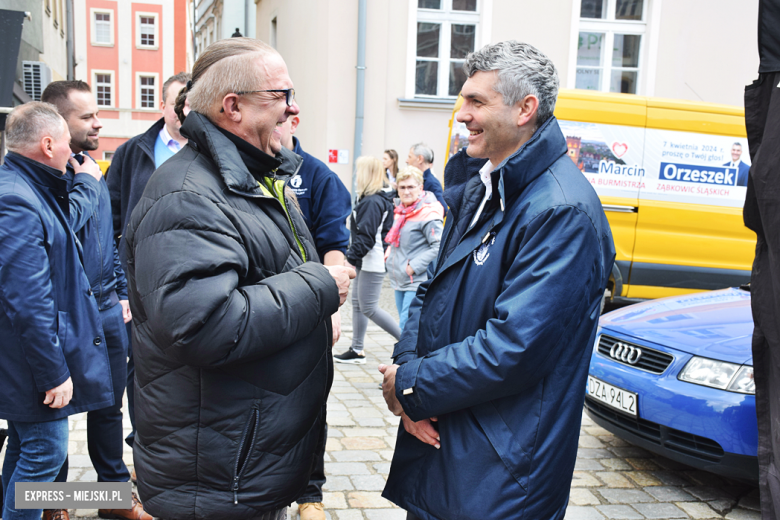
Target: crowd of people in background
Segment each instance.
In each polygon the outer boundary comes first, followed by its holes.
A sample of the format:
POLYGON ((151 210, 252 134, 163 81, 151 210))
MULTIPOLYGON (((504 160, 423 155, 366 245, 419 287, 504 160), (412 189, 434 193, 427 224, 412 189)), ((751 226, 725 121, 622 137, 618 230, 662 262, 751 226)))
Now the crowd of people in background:
MULTIPOLYGON (((328 397, 336 363, 365 363, 364 342, 369 319, 397 340, 391 364, 378 366, 387 407, 402 420, 385 496, 408 511, 407 519, 512 517, 563 518, 576 452, 589 349, 614 252, 610 231, 597 196, 567 156, 565 139, 553 115, 559 80, 553 63, 533 46, 512 41, 489 45, 467 57, 460 120, 470 131, 468 150, 452 156, 445 171, 446 193, 432 171, 434 151, 422 142, 411 146, 403 169, 394 150, 356 160, 357 192, 353 201, 343 183, 325 164, 304 151, 295 134, 302 118, 283 56, 259 39, 235 38, 213 42, 198 58, 191 74, 178 73, 163 84, 160 120, 118 149, 104 179, 88 151, 97 149, 101 125, 94 94, 84 81, 50 83, 42 99, 13 109, 6 126, 8 152, 0 177, 0 331, 6 343, 0 354, 0 418, 9 421, 8 447, 3 468, 3 520, 38 520, 42 511, 16 507, 15 483, 67 480, 68 415, 86 412, 89 453, 100 482, 138 482, 130 509, 99 509, 100 518, 282 520, 295 500, 302 520, 324 520, 323 494, 328 397), (331 354, 341 334, 341 308, 352 284, 353 338, 346 353, 331 354), (125 441, 133 448, 134 473, 123 462, 122 398, 126 390, 133 432, 125 441), (401 323, 377 305, 388 273, 401 323)), ((43 510, 45 520, 68 520, 66 509, 43 510)))

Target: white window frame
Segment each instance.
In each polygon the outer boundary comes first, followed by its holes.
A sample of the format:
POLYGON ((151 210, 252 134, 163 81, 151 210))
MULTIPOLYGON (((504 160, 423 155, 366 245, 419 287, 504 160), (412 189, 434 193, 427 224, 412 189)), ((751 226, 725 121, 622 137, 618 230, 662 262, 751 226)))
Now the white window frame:
POLYGON ((451 44, 451 25, 475 25, 475 50, 480 48, 489 36, 484 26, 485 14, 492 5, 492 0, 477 0, 477 7, 475 12, 457 11, 452 11, 452 0, 441 0, 442 9, 429 9, 417 8, 418 0, 409 0, 409 35, 408 39, 406 97, 420 99, 444 99, 453 100, 458 97, 449 95, 449 65, 452 60, 449 55, 451 44), (416 94, 417 31, 417 23, 435 23, 441 25, 439 40, 439 57, 430 59, 439 63, 437 74, 437 95, 416 94))
POLYGON ((157 50, 160 44, 159 37, 159 17, 158 13, 150 12, 136 12, 136 49, 157 50), (145 45, 141 43, 141 17, 154 18, 154 37, 155 45, 145 45))
POLYGON ((91 39, 91 46, 108 47, 113 47, 115 42, 114 30, 115 18, 115 11, 111 9, 94 8, 90 8, 91 39), (95 15, 98 14, 110 14, 109 28, 110 42, 108 43, 96 41, 96 22, 95 15))
POLYGON ((569 77, 566 85, 570 88, 576 88, 577 68, 597 68, 577 65, 579 37, 580 32, 604 33, 604 41, 602 45, 601 64, 602 75, 600 79, 599 92, 610 92, 610 85, 613 70, 637 70, 636 90, 635 95, 645 95, 645 79, 647 74, 646 65, 648 61, 645 57, 649 46, 647 41, 652 31, 648 30, 651 0, 644 0, 642 17, 641 21, 629 20, 616 20, 615 15, 617 0, 605 0, 607 17, 603 19, 581 18, 581 0, 575 0, 572 19, 572 57, 569 68, 569 77), (636 68, 617 66, 612 66, 612 54, 614 47, 614 38, 616 34, 627 35, 637 35, 641 37, 636 68))
POLYGON ((159 100, 158 93, 161 88, 159 81, 159 73, 145 72, 136 72, 136 108, 142 110, 146 110, 159 111, 159 100), (153 107, 142 107, 142 95, 141 91, 142 87, 141 82, 141 77, 149 77, 154 78, 155 84, 153 90, 154 94, 153 107))
POLYGON ((106 161, 112 161, 115 154, 115 150, 110 150, 112 151, 103 151, 103 160, 106 161))
POLYGON ((96 103, 98 99, 98 94, 97 90, 98 88, 97 75, 109 75, 110 79, 111 97, 111 103, 108 105, 102 105, 98 104, 98 108, 112 108, 116 107, 117 98, 116 85, 116 76, 115 71, 109 70, 104 70, 92 69, 92 85, 96 103))

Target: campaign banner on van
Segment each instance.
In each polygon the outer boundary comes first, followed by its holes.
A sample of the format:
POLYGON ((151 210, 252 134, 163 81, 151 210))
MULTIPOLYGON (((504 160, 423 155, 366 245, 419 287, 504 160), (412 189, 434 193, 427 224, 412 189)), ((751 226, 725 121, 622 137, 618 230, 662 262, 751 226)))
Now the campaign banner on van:
POLYGON ((648 199, 736 207, 741 207, 744 202, 748 174, 750 166, 746 139, 723 136, 571 121, 559 121, 560 125, 567 142, 569 156, 601 196, 648 199))

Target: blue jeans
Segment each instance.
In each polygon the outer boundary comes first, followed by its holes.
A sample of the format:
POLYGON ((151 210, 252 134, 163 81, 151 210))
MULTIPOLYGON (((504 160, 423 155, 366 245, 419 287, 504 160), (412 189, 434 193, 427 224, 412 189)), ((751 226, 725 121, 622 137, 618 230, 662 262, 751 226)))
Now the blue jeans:
POLYGON ((399 325, 401 330, 403 331, 406 322, 408 318, 408 313, 410 305, 416 294, 416 290, 412 291, 401 291, 395 290, 395 300, 399 316, 399 325))
MULTIPOLYGON (((113 406, 87 412, 87 441, 89 456, 97 474, 97 482, 126 482, 130 480, 130 473, 123 460, 123 427, 122 398, 125 390, 126 380, 128 342, 126 328, 122 315, 122 306, 118 303, 113 306, 100 312, 100 316, 108 353, 115 401, 113 406)), ((68 474, 68 462, 67 457, 55 482, 66 482, 68 474)))
POLYGON ((43 509, 15 509, 15 482, 53 482, 66 458, 68 446, 68 418, 63 418, 58 420, 43 422, 26 422, 8 421, 8 443, 2 471, 3 483, 4 505, 2 515, 3 520, 40 520, 43 509))

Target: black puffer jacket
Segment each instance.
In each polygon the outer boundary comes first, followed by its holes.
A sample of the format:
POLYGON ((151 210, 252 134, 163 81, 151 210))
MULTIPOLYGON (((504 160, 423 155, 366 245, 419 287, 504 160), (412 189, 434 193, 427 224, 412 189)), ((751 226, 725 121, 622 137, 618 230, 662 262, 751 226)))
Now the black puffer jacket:
POLYGON ((384 250, 386 246, 384 240, 393 223, 393 209, 392 194, 388 191, 382 191, 360 198, 353 210, 350 219, 350 243, 346 256, 348 262, 358 268, 374 272, 384 272, 384 250))
MULTIPOLYGON (((239 154, 237 145, 199 113, 190 112, 181 130, 190 143, 153 174, 129 221, 126 233, 136 370, 135 412, 137 428, 134 451, 140 495, 149 514, 167 519, 246 519, 286 506, 298 497, 307 485, 322 420, 321 411, 332 381, 330 316, 339 308, 338 288, 327 270, 315 261, 304 262, 280 200, 263 193, 256 180, 273 174, 278 189, 300 166, 300 157, 286 150, 276 159, 261 153, 259 162, 239 154)), ((308 260, 318 259, 302 217, 287 199, 286 203, 308 260)))

